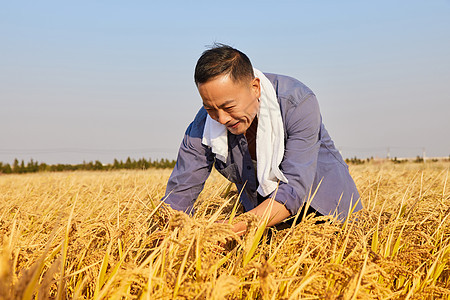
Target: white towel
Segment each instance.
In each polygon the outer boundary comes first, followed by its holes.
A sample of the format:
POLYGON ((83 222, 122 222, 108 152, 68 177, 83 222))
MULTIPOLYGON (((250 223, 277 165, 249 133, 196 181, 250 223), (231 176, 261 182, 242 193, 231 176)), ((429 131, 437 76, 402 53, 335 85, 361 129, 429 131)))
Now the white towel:
MULTIPOLYGON (((273 85, 261 71, 254 69, 255 76, 259 78, 261 89, 260 106, 258 114, 258 121, 256 145, 257 165, 257 177, 259 182, 258 193, 263 196, 267 196, 277 188, 278 180, 288 183, 287 179, 279 168, 281 162, 284 154, 284 132, 281 114, 275 91, 273 85)), ((202 145, 210 146, 218 159, 226 163, 228 155, 228 149, 227 130, 225 126, 214 120, 208 114, 203 134, 202 145)))

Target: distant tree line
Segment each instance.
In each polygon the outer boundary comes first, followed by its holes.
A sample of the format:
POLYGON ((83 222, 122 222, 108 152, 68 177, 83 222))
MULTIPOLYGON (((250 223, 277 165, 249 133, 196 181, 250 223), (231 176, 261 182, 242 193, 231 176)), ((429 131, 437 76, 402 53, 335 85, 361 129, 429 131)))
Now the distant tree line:
POLYGON ((80 164, 47 164, 43 162, 40 163, 32 159, 26 163, 22 160, 15 159, 12 165, 8 163, 5 164, 0 161, 0 173, 6 174, 10 174, 14 173, 18 174, 25 173, 46 172, 67 171, 84 170, 88 171, 93 170, 107 171, 111 170, 128 169, 142 169, 157 168, 161 169, 166 168, 173 168, 177 164, 175 160, 162 159, 153 161, 149 159, 142 158, 138 160, 132 159, 129 156, 125 161, 114 159, 114 162, 109 164, 104 164, 97 160, 96 161, 84 162, 80 164))
MULTIPOLYGON (((124 169, 144 169, 155 168, 159 169, 172 168, 176 165, 176 160, 171 160, 165 159, 155 160, 142 158, 138 160, 132 159, 129 156, 125 161, 114 159, 113 163, 104 164, 97 160, 96 161, 84 162, 80 164, 47 164, 43 162, 40 163, 32 159, 26 163, 22 160, 15 159, 12 165, 0 162, 0 174, 10 174, 14 173, 18 174, 23 173, 48 172, 67 171, 84 170, 88 171, 95 170, 106 171, 124 169)), ((374 158, 360 159, 356 157, 345 159, 346 163, 355 165, 373 162, 374 158)), ((395 157, 389 160, 398 164, 408 162, 407 158, 399 160, 395 157)), ((417 155, 416 159, 410 161, 418 163, 424 162, 423 158, 417 155)), ((431 159, 435 163, 438 159, 431 159)), ((450 161, 450 156, 445 160, 450 161)))
MULTIPOLYGON (((366 159, 362 159, 358 158, 356 156, 352 158, 346 158, 345 160, 347 164, 358 165, 373 162, 375 158, 371 157, 366 159)), ((386 161, 390 161, 396 164, 398 164, 407 163, 408 161, 416 163, 423 163, 424 161, 423 157, 419 156, 418 156, 414 159, 409 160, 404 158, 403 159, 399 159, 396 157, 390 159, 386 159, 386 161)), ((426 161, 430 161, 433 162, 437 162, 440 160, 433 158, 426 161)), ((443 159, 443 161, 450 161, 450 154, 447 159, 443 159)))

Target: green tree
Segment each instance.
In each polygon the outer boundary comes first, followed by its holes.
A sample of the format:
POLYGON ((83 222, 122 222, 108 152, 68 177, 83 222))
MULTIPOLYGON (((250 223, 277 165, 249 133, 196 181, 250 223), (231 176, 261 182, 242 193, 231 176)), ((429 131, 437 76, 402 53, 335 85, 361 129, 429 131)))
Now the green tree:
POLYGON ((12 169, 9 163, 7 163, 7 164, 3 166, 2 172, 5 174, 10 174, 12 173, 12 169))
POLYGON ((16 158, 13 163, 12 170, 13 173, 19 173, 19 170, 20 168, 18 159, 16 158))

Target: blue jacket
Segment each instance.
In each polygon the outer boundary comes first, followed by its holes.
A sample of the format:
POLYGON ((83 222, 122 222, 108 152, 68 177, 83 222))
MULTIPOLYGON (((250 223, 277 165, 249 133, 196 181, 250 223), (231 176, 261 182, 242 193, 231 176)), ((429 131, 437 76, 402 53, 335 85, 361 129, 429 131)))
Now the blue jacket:
MULTIPOLYGON (((341 219, 347 217, 350 205, 354 205, 360 198, 354 182, 349 173, 348 168, 323 125, 317 100, 313 92, 298 80, 285 76, 265 73, 275 88, 284 126, 285 140, 285 152, 280 168, 287 178, 288 184, 281 182, 275 196, 275 200, 285 205, 291 215, 295 215, 312 194, 316 193, 311 203, 312 207, 323 215, 331 215, 336 214, 341 219)), ((210 148, 201 143, 207 112, 202 107, 187 129, 180 147, 176 165, 169 179, 166 190, 166 202, 174 209, 190 213, 193 205, 199 194, 202 190, 213 166, 224 176, 236 185, 239 192, 244 187, 240 200, 245 210, 249 211, 258 205, 257 189, 258 185, 253 164, 249 153, 246 139, 244 135, 234 135, 228 132, 229 155, 226 163, 216 159, 210 148)), ((363 207, 359 201, 356 207, 355 212, 363 207)))

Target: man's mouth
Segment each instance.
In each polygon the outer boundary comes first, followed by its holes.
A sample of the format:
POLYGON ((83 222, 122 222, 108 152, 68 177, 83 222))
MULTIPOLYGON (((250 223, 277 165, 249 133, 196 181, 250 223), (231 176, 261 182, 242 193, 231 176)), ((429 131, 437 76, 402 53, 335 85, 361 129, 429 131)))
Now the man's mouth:
POLYGON ((226 127, 233 129, 237 127, 240 122, 239 121, 234 124, 226 127))

